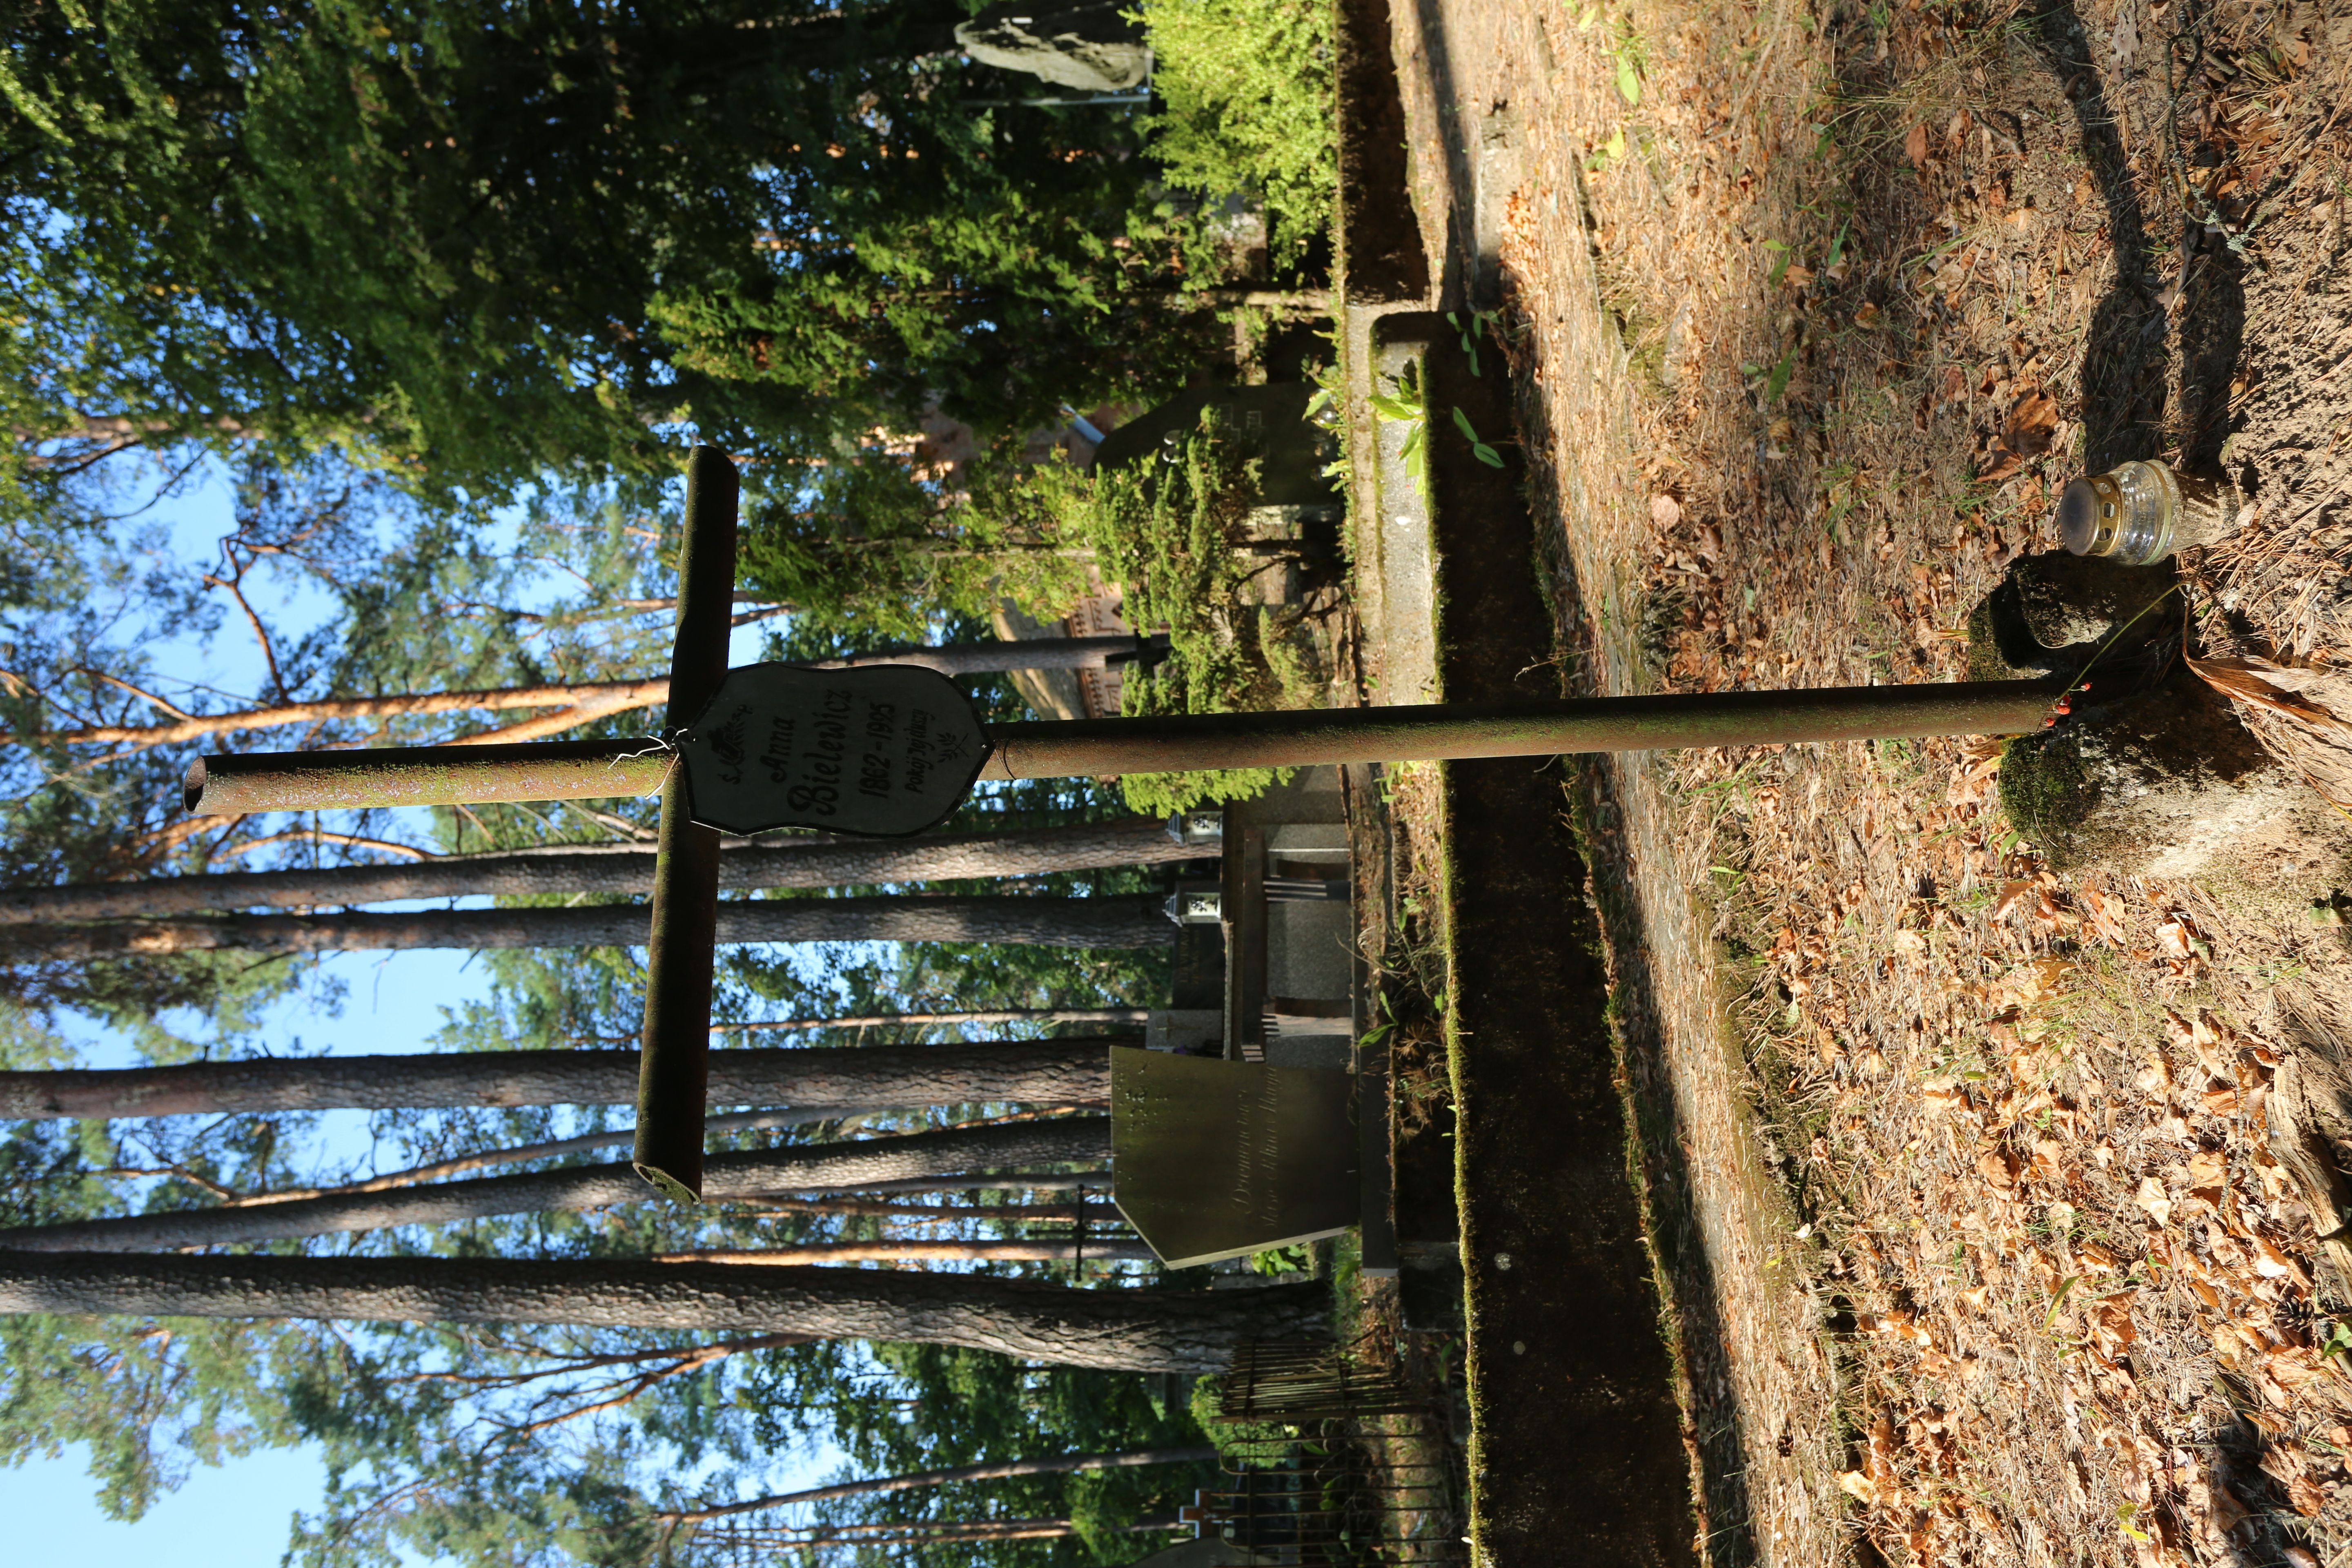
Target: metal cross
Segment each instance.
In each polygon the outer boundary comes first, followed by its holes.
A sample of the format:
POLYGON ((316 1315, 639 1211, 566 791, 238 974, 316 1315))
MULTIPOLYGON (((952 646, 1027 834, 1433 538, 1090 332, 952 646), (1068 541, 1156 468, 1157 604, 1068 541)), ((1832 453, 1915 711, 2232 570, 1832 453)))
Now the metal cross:
MULTIPOLYGON (((666 739, 545 742, 205 756, 189 768, 184 794, 187 810, 205 815, 663 795, 653 904, 635 1164, 646 1180, 675 1198, 699 1199, 720 832, 689 819, 687 771, 669 739, 688 729, 727 679, 736 543, 738 476, 723 452, 699 446, 690 456, 666 739)), ((2064 682, 2008 681, 1344 709, 990 725, 980 781, 1511 756, 2031 731, 2064 709, 2064 682)), ((901 666, 877 665, 840 674, 886 678, 901 666)))

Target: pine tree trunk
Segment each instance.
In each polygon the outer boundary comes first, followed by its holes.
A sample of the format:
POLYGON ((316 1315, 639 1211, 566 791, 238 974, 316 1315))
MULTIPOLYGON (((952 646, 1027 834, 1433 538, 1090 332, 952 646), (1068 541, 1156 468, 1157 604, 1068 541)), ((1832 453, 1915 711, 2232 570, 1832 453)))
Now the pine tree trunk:
MULTIPOLYGON (((659 1196, 628 1163, 621 1162, 276 1203, 121 1216, 50 1226, 0 1228, 0 1250, 116 1252, 215 1246, 419 1225, 441 1225, 509 1214, 589 1210, 659 1196)), ((1079 1117, 938 1131, 853 1142, 711 1154, 705 1163, 704 1200, 710 1203, 743 1201, 772 1194, 1063 1162, 1102 1161, 1111 1152, 1108 1117, 1079 1117)))
POLYGON ((1031 1361, 1116 1370, 1213 1374, 1226 1368, 1241 1343, 1328 1337, 1329 1288, 1313 1283, 1232 1291, 1070 1288, 1032 1280, 926 1271, 740 1267, 709 1263, 342 1257, 0 1254, 0 1312, 425 1322, 457 1321, 640 1328, 942 1344, 998 1352, 1031 1361))
MULTIPOLYGON (((635 1103, 639 1065, 636 1051, 533 1050, 234 1060, 133 1068, 0 1072, 0 1119, 109 1118, 362 1109, 635 1103)), ((881 1047, 838 1049, 723 1049, 709 1054, 709 1103, 734 1106, 936 1105, 992 1101, 1066 1104, 1107 1101, 1110 1041, 1100 1037, 929 1047, 881 1047)))
MULTIPOLYGON (((665 676, 636 680, 316 700, 274 704, 218 714, 188 714, 173 709, 174 718, 160 723, 92 726, 50 731, 39 737, 0 735, 0 744, 30 739, 142 749, 226 733, 335 721, 535 709, 554 710, 496 731, 457 738, 446 743, 512 742, 552 734, 614 714, 667 703, 670 683, 665 676)), ((1104 668, 1107 657, 1133 651, 1138 639, 1105 637, 955 645, 825 662, 820 668, 887 663, 913 664, 953 674, 976 674, 1032 668, 1104 668)))
MULTIPOLYGON (((667 679, 360 698, 325 699, 266 706, 214 715, 181 715, 169 722, 142 725, 106 725, 50 731, 43 739, 71 743, 101 743, 138 748, 173 743, 226 732, 341 720, 543 708, 579 711, 571 723, 661 703, 667 699, 667 679)), ((5 736, 0 741, 22 741, 25 737, 5 736)))
POLYGON ((971 1240, 884 1240, 793 1246, 763 1249, 709 1249, 656 1255, 656 1262, 709 1261, 738 1266, 788 1267, 866 1261, 915 1262, 1033 1261, 1150 1261, 1155 1256, 1145 1243, 1129 1238, 1089 1236, 1083 1243, 1069 1239, 971 1240))
MULTIPOLYGON (((0 926, 0 963, 20 964, 206 951, 287 953, 359 950, 625 946, 645 944, 650 926, 646 905, 617 903, 569 908, 523 908, 321 915, 235 915, 209 918, 0 926)), ((874 896, 843 898, 720 900, 717 940, 723 943, 887 941, 932 941, 1060 946, 1086 949, 1158 947, 1173 943, 1177 931, 1152 897, 874 896)))
MULTIPOLYGON (((0 922, 142 918, 265 907, 315 908, 448 897, 645 893, 652 888, 653 851, 635 845, 582 845, 509 853, 432 858, 416 864, 226 873, 0 890, 0 922)), ((1019 832, 930 835, 905 840, 808 837, 732 847, 721 858, 721 886, 733 889, 822 887, 1028 876, 1198 858, 1202 849, 1175 843, 1155 819, 1132 818, 1019 832)))

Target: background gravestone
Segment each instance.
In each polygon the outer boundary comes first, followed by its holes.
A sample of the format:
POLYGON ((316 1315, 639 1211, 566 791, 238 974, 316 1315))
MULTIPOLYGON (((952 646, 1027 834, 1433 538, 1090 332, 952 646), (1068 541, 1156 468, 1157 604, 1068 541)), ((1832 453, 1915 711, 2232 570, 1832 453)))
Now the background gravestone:
POLYGON ((1185 437, 1198 429, 1202 410, 1214 407, 1220 415, 1220 434, 1235 444, 1242 458, 1258 459, 1262 465, 1255 506, 1337 510, 1342 502, 1336 481, 1323 471, 1337 457, 1336 437, 1307 418, 1307 405, 1318 389, 1303 381, 1195 390, 1160 405, 1108 434, 1096 451, 1095 467, 1110 469, 1157 459, 1170 436, 1185 437))
POLYGON ((1357 1222, 1362 1206, 1351 1075, 1131 1049, 1112 1051, 1113 1197, 1121 1213, 1168 1267, 1190 1267, 1336 1235, 1357 1222))

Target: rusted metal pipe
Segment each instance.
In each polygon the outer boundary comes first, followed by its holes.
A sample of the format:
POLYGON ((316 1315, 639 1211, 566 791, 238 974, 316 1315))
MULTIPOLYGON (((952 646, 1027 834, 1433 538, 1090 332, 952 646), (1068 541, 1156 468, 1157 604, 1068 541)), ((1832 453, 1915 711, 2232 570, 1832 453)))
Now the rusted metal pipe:
POLYGON ((992 750, 981 779, 1011 779, 1422 760, 1539 755, 1946 735, 2020 733, 2040 729, 2065 689, 2059 682, 2010 681, 1578 699, 1535 702, 1407 706, 1003 724, 991 727, 992 750))
POLYGON ((650 738, 354 750, 338 752, 215 754, 193 762, 184 780, 184 805, 192 815, 226 816, 267 812, 357 809, 373 806, 450 805, 644 795, 660 791, 675 755, 650 738))
MULTIPOLYGON (((705 1102, 722 835, 692 821, 688 777, 681 768, 665 783, 652 900, 646 993, 634 1159, 637 1173, 669 1197, 698 1202, 702 1186, 705 1102)), ((739 485, 732 461, 714 447, 698 446, 689 457, 680 560, 677 621, 671 664, 668 726, 673 731, 690 723, 709 702, 726 676, 730 637, 739 485)))
MULTIPOLYGON (((2040 728, 2063 690, 2057 685, 2025 680, 1565 700, 1549 702, 1409 706, 1000 724, 990 730, 994 750, 980 777, 1000 779, 1662 749, 1944 735, 2021 733, 2040 728)), ((190 810, 204 813, 347 808, 362 805, 485 803, 654 793, 667 775, 669 761, 648 742, 591 742, 208 757, 191 771, 190 810)))

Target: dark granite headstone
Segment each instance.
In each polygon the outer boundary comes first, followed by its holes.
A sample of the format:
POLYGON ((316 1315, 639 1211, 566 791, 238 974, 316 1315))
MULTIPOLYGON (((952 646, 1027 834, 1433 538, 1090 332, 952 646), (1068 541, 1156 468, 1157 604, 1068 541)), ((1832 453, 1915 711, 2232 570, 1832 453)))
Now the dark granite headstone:
POLYGON ((1317 389, 1303 382, 1196 390, 1161 404, 1110 433, 1096 451, 1095 467, 1107 469, 1158 459, 1170 435, 1183 438, 1198 429, 1203 409, 1215 407, 1222 436, 1234 442, 1241 457, 1262 461, 1255 506, 1273 508, 1328 508, 1340 503, 1335 481, 1324 471, 1335 455, 1334 438, 1307 417, 1307 406, 1317 389))
POLYGON ((1171 1267, 1190 1267, 1336 1235, 1357 1222, 1362 1203, 1350 1075, 1120 1048, 1112 1053, 1113 1196, 1118 1207, 1162 1262, 1171 1267))

